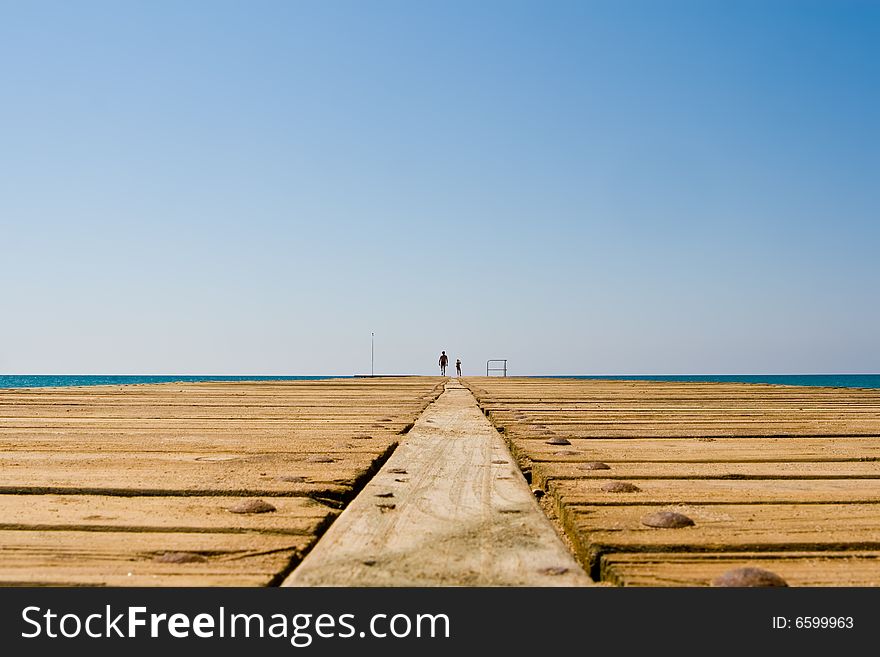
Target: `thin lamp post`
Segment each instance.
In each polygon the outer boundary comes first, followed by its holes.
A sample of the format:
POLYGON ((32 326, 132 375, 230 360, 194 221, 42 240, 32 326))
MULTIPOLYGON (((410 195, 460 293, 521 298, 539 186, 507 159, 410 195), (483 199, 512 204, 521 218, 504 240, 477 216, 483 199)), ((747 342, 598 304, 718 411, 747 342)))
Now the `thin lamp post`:
POLYGON ((371 332, 371 377, 375 376, 374 375, 374 332, 371 332))

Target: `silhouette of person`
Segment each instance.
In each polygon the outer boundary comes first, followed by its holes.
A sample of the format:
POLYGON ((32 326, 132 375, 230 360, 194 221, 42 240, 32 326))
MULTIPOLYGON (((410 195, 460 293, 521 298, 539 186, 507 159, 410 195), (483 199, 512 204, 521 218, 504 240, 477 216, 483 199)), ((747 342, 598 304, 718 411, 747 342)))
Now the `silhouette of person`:
POLYGON ((461 378, 461 360, 457 358, 456 363, 456 368, 457 376, 461 378))
POLYGON ((441 370, 441 376, 445 376, 445 372, 448 362, 448 358, 444 351, 442 351, 439 361, 439 365, 441 370))

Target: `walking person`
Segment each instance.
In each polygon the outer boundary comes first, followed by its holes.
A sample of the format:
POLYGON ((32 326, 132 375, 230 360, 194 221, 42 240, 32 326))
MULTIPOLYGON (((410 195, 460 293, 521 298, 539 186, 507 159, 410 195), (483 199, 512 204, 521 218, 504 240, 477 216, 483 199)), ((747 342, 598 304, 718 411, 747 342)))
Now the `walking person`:
POLYGON ((457 377, 461 378, 461 360, 457 358, 456 363, 455 362, 456 367, 457 377))
POLYGON ((448 357, 443 350, 439 359, 439 364, 441 371, 441 376, 446 376, 445 372, 448 361, 448 357))

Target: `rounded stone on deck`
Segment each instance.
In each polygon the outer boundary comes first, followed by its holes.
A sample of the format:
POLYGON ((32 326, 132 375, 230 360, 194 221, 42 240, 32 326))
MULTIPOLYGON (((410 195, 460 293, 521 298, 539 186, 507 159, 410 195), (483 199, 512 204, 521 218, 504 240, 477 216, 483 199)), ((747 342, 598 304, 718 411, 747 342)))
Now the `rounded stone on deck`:
POLYGON ((605 463, 601 462, 588 462, 578 466, 578 469, 587 471, 602 470, 609 470, 611 469, 609 465, 605 463))
POLYGON ((693 520, 684 514, 673 512, 662 511, 648 514, 641 519, 641 524, 655 528, 680 528, 694 526, 695 524, 693 520))
POLYGON ((276 507, 260 499, 249 499, 234 504, 227 509, 232 513, 247 514, 256 514, 276 511, 276 507))
POLYGON ((200 554, 189 552, 165 552, 155 558, 156 561, 163 563, 183 564, 186 563, 197 563, 206 562, 207 558, 200 554))
POLYGON ((280 481, 291 483, 304 483, 306 478, 302 476, 290 475, 282 475, 277 478, 280 481))
POLYGON ((712 581, 712 585, 718 587, 787 587, 788 583, 781 577, 775 573, 756 567, 744 567, 731 570, 724 573, 712 581))
POLYGON ((642 491, 639 487, 631 483, 622 481, 614 481, 605 483, 601 486, 601 490, 605 492, 616 493, 632 493, 642 491))
POLYGON ((306 462, 315 463, 330 463, 335 462, 335 459, 327 456, 317 455, 313 455, 315 456, 310 456, 306 458, 306 462))
POLYGON ((554 445, 571 445, 570 441, 564 438, 558 437, 554 437, 547 440, 545 444, 554 445))

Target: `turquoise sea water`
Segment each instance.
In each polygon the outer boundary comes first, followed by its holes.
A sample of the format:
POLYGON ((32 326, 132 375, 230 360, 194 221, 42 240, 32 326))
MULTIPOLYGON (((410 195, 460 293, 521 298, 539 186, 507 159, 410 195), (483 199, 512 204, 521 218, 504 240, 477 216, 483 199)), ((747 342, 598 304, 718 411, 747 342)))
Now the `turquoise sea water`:
POLYGON ((665 381, 700 382, 735 382, 761 384, 863 388, 880 388, 880 374, 814 374, 810 375, 641 375, 619 376, 590 376, 552 377, 561 378, 624 380, 665 381))
POLYGON ((318 380, 330 378, 346 378, 344 377, 312 376, 242 376, 148 375, 144 376, 132 375, 0 375, 0 388, 45 387, 136 384, 143 384, 177 382, 236 381, 275 381, 318 380))
MULTIPOLYGON (((103 385, 138 384, 176 382, 231 381, 277 381, 318 380, 330 378, 348 378, 335 376, 210 376, 152 375, 145 376, 131 375, 0 375, 0 388, 43 387, 103 385)), ((880 374, 822 374, 818 375, 607 375, 589 375, 551 376, 544 378, 565 378, 588 379, 664 381, 721 382, 734 382, 810 386, 880 388, 880 374)))

